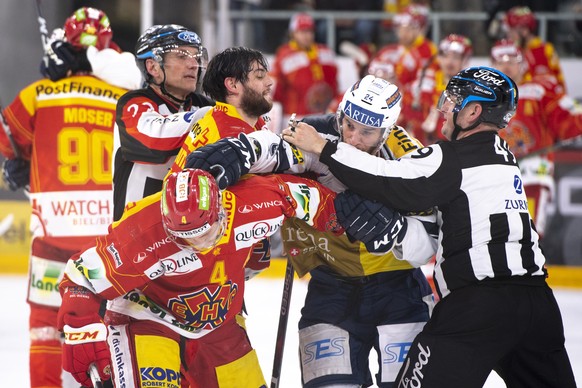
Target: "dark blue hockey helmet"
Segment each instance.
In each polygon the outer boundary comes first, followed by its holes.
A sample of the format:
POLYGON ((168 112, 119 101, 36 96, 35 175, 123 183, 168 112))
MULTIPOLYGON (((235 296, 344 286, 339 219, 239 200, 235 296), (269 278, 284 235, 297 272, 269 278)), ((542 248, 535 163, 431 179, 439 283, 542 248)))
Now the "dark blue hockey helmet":
MULTIPOLYGON (((509 77, 500 71, 489 67, 480 66, 465 69, 461 71, 456 75, 452 77, 448 84, 439 101, 437 108, 441 109, 445 100, 449 99, 454 105, 453 112, 457 113, 471 102, 478 102, 484 108, 479 121, 496 125, 500 129, 506 127, 517 108, 518 100, 518 88, 514 81, 509 77)), ((470 128, 460 129, 467 130, 470 128)))
POLYGON ((202 71, 206 68, 208 61, 208 55, 206 50, 202 44, 200 37, 195 32, 190 30, 183 26, 174 24, 168 24, 166 25, 155 25, 147 29, 140 37, 137 42, 135 50, 136 62, 146 81, 149 82, 151 78, 146 69, 145 63, 148 58, 152 59, 158 62, 163 66, 163 54, 180 47, 187 46, 194 47, 198 49, 197 60, 202 71))

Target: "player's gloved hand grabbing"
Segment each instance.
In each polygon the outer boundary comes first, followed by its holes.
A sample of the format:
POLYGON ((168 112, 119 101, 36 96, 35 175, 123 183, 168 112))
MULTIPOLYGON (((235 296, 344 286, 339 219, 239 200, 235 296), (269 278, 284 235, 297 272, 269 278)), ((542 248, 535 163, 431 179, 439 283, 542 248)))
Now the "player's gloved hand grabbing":
POLYGON ((97 368, 101 380, 108 380, 111 376, 111 360, 110 353, 107 342, 107 329, 105 325, 98 314, 82 316, 77 316, 70 314, 66 314, 63 318, 64 325, 63 330, 65 337, 65 342, 63 346, 63 369, 72 374, 73 376, 81 385, 89 387, 93 386, 88 372, 91 364, 95 364, 97 368))
POLYGON ((30 162, 26 160, 19 158, 15 158, 13 159, 6 159, 2 165, 2 169, 3 179, 11 191, 15 191, 28 185, 30 181, 30 162))
POLYGON ((221 190, 236 183, 242 175, 248 173, 252 165, 256 159, 254 150, 247 136, 241 133, 238 138, 225 138, 211 144, 206 145, 195 150, 187 156, 184 168, 192 168, 201 169, 214 174, 218 185, 221 190), (219 166, 224 170, 224 174, 216 174, 220 169, 215 166, 219 166))
POLYGON ((40 69, 42 75, 54 81, 57 81, 70 75, 80 70, 90 71, 91 67, 87 58, 85 50, 75 50, 71 44, 62 40, 56 40, 51 43, 49 48, 43 57, 40 69))
POLYGON ((347 234, 351 239, 358 240, 364 243, 368 251, 372 253, 385 253, 391 250, 395 244, 400 244, 405 235, 407 227, 406 219, 397 211, 389 208, 375 201, 365 199, 352 191, 345 191, 337 195, 334 203, 336 210, 339 223, 343 226, 347 234))

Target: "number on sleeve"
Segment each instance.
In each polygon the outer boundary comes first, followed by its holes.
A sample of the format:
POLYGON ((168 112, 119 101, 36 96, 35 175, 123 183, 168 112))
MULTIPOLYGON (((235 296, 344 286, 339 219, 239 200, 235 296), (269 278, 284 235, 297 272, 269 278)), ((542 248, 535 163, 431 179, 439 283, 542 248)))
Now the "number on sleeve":
POLYGON ((494 146, 496 154, 503 156, 505 162, 509 162, 511 157, 511 162, 515 163, 515 157, 509 150, 507 143, 500 136, 496 136, 495 138, 495 142, 494 146))

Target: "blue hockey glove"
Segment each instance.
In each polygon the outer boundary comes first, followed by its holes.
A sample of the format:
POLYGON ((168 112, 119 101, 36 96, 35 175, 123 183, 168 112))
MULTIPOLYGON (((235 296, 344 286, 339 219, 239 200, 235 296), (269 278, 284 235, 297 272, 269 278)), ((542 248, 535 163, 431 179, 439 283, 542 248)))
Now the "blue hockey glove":
POLYGON ((334 203, 336 210, 339 223, 343 226, 348 236, 352 239, 362 241, 370 253, 387 253, 393 248, 395 244, 400 244, 405 235, 407 227, 406 219, 397 211, 389 208, 377 202, 366 199, 351 191, 346 191, 337 195, 334 203))
POLYGON ((7 159, 3 162, 2 166, 2 170, 3 178, 10 190, 15 191, 28 185, 30 181, 30 162, 26 160, 19 158, 15 158, 13 159, 7 159))
POLYGON ((212 173, 216 178, 219 189, 224 190, 225 188, 234 184, 239 180, 241 176, 249 172, 252 164, 255 160, 255 154, 251 147, 249 140, 244 134, 240 134, 238 138, 225 138, 211 144, 198 148, 188 155, 185 164, 184 168, 192 168, 201 169, 212 173), (221 170, 224 170, 223 174, 221 170))

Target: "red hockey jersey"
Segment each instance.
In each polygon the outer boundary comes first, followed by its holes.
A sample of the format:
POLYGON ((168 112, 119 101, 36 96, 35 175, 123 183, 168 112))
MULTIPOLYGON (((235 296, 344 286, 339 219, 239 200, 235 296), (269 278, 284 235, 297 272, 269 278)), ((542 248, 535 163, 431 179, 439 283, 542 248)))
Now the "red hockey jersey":
POLYGON ((543 42, 538 36, 529 42, 523 51, 529 68, 524 76, 525 81, 529 81, 538 76, 553 76, 561 86, 565 89, 565 80, 561 68, 558 57, 553 45, 548 42, 543 42))
POLYGON ((184 166, 186 161, 186 157, 194 150, 205 145, 214 143, 220 139, 227 137, 236 137, 241 133, 248 133, 267 128, 263 118, 259 118, 254 127, 245 122, 233 105, 217 102, 214 108, 210 110, 192 126, 171 168, 170 173, 181 170, 184 166))
POLYGON ((274 99, 282 104, 285 116, 294 113, 300 116, 317 113, 324 113, 330 103, 338 94, 337 68, 335 54, 326 46, 319 44, 314 44, 308 51, 300 50, 295 42, 291 41, 278 49, 275 57, 271 74, 275 80, 274 99))
POLYGON ((162 225, 159 193, 145 198, 128 208, 121 220, 111 225, 108 235, 97 239, 97 244, 69 261, 61 287, 80 285, 111 301, 108 306, 110 310, 139 319, 156 321, 189 338, 199 338, 218 327, 241 311, 244 291, 244 266, 254 244, 276 232, 286 217, 297 217, 320 230, 342 231, 337 223, 333 205, 334 193, 316 182, 296 176, 295 175, 250 176, 222 193, 222 204, 227 213, 227 227, 224 236, 214 248, 200 253, 181 248, 168 237, 162 225))
MULTIPOLYGON (((31 161, 30 188, 30 198, 32 205, 31 227, 33 235, 33 251, 41 245, 74 251, 93 240, 98 235, 104 234, 112 220, 112 170, 113 132, 116 102, 127 90, 112 86, 93 76, 73 76, 54 82, 47 79, 42 79, 24 88, 15 99, 3 112, 24 158, 31 161)), ((6 135, 0 132, 0 151, 9 158, 14 156, 6 135)), ((36 252, 43 257, 52 257, 53 255, 44 256, 43 252, 36 252)))

